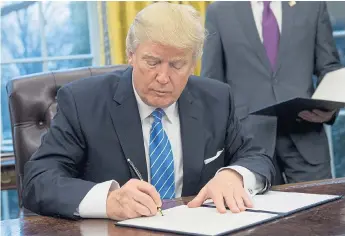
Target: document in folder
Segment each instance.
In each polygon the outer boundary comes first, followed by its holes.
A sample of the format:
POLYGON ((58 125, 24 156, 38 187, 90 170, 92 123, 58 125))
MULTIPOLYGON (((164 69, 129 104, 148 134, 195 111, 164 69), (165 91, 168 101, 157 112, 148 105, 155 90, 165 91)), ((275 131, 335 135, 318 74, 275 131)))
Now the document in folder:
POLYGON ((221 214, 217 212, 216 208, 201 207, 197 208, 189 208, 185 205, 172 208, 164 211, 164 216, 157 215, 152 217, 146 217, 128 220, 116 223, 116 225, 123 226, 154 230, 173 233, 177 233, 185 235, 220 235, 224 233, 228 233, 253 225, 267 221, 276 217, 276 214, 245 212, 236 214, 229 211, 225 214, 221 214))
MULTIPOLYGON (((250 209, 257 211, 263 211, 272 213, 277 214, 286 214, 291 213, 302 210, 306 208, 309 208, 315 205, 321 204, 328 201, 334 199, 336 199, 340 196, 334 195, 312 194, 289 192, 270 191, 263 195, 257 195, 252 199, 254 207, 250 209)), ((211 201, 209 201, 204 204, 207 205, 214 206, 214 203, 211 201)))
POLYGON ((340 196, 332 195, 325 195, 278 192, 270 191, 263 195, 253 196, 254 208, 240 213, 231 213, 228 209, 226 214, 218 213, 212 201, 207 201, 202 207, 196 208, 188 208, 188 206, 184 205, 169 209, 164 211, 164 216, 158 215, 151 217, 144 217, 117 222, 116 225, 121 226, 146 229, 167 232, 192 235, 222 235, 232 233, 250 227, 268 222, 311 207, 335 200, 340 198, 340 196))
POLYGON ((314 109, 318 109, 324 111, 330 111, 338 109, 345 107, 345 103, 326 100, 322 100, 309 98, 295 98, 276 104, 272 105, 256 111, 252 112, 253 115, 274 116, 281 117, 287 119, 294 119, 298 118, 298 114, 302 111, 306 110, 311 111, 314 109))
POLYGON ((295 119, 298 117, 298 113, 304 110, 310 110, 317 109, 321 110, 328 111, 339 109, 345 107, 345 94, 344 90, 345 86, 345 68, 331 72, 327 73, 319 85, 311 98, 304 98, 298 97, 285 101, 262 108, 251 113, 252 114, 257 115, 272 116, 283 117, 289 119, 295 119))

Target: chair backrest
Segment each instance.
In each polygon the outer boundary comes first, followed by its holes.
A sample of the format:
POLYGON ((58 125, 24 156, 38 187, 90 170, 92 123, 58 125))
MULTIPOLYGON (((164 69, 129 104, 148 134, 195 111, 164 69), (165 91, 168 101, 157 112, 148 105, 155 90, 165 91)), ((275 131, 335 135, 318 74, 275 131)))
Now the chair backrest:
POLYGON ((15 161, 16 178, 19 202, 19 205, 22 206, 22 186, 24 167, 25 163, 29 160, 32 154, 37 150, 41 143, 41 136, 46 133, 55 114, 57 105, 56 98, 57 92, 60 87, 72 81, 87 77, 111 72, 117 70, 123 69, 129 67, 126 65, 115 65, 117 66, 95 67, 91 67, 34 74, 15 78, 9 81, 7 85, 7 92, 9 99, 9 104, 10 116, 14 149, 15 161))

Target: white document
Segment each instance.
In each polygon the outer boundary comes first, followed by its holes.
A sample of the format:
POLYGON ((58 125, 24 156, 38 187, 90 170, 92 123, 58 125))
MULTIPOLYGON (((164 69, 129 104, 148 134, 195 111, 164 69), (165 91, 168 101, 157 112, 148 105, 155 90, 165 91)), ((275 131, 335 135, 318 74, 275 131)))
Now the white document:
POLYGON ((341 102, 345 103, 345 94, 344 90, 345 86, 345 68, 343 68, 338 70, 327 73, 317 88, 312 97, 312 99, 325 100, 340 102, 341 102))
MULTIPOLYGON (((285 192, 273 191, 269 191, 262 195, 257 195, 252 198, 254 207, 250 209, 256 210, 268 211, 274 213, 286 213, 317 204, 326 201, 340 197, 337 195, 310 194, 305 193, 285 192)), ((206 201, 207 205, 214 205, 213 201, 206 201)))
POLYGON ((308 194, 303 193, 287 192, 269 191, 262 195, 257 195, 252 198, 254 207, 247 211, 239 213, 232 213, 228 209, 226 214, 219 214, 211 200, 205 202, 208 207, 204 206, 197 208, 189 208, 185 205, 180 206, 163 211, 164 216, 158 215, 151 217, 144 217, 117 222, 116 225, 124 226, 177 233, 185 234, 204 235, 218 235, 226 233, 231 233, 234 231, 244 229, 248 227, 260 224, 287 215, 291 214, 298 210, 302 210, 306 208, 340 198, 340 196, 336 195, 308 194))
POLYGON ((116 225, 129 226, 131 227, 144 228, 155 230, 186 234, 209 235, 217 235, 235 230, 273 218, 277 217, 276 214, 245 212, 235 214, 228 211, 224 215, 217 212, 216 208, 201 207, 197 208, 189 208, 185 205, 180 206, 163 211, 164 216, 158 215, 151 217, 144 217, 122 221, 117 223, 116 225))

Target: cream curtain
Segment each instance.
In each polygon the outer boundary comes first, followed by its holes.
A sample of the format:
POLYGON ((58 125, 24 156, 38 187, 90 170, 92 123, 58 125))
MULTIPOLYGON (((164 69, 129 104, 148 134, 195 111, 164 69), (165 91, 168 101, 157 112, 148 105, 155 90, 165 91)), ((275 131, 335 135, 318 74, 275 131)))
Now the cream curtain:
MULTIPOLYGON (((118 64, 126 64, 127 62, 125 51, 125 42, 128 29, 134 19, 136 14, 142 9, 154 1, 107 1, 105 2, 98 2, 98 7, 101 37, 101 62, 103 65, 118 64)), ((208 1, 169 1, 175 3, 192 5, 195 9, 199 11, 204 23, 205 19, 206 8, 210 2, 208 1)), ((196 76, 200 74, 200 62, 199 60, 195 72, 196 76)))

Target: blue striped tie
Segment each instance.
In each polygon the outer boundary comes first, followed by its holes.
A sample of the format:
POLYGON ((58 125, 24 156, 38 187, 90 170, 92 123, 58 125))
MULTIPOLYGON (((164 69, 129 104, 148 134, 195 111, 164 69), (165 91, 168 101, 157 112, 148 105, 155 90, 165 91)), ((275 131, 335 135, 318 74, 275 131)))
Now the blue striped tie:
POLYGON ((158 107, 152 114, 154 121, 151 128, 150 135, 149 151, 150 157, 151 179, 151 183, 156 189, 159 193, 162 199, 170 199, 175 197, 174 165, 173 155, 170 142, 165 131, 164 131, 162 123, 162 118, 165 114, 163 110, 158 107))

